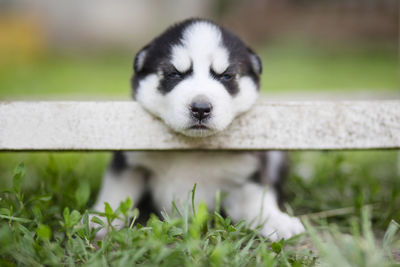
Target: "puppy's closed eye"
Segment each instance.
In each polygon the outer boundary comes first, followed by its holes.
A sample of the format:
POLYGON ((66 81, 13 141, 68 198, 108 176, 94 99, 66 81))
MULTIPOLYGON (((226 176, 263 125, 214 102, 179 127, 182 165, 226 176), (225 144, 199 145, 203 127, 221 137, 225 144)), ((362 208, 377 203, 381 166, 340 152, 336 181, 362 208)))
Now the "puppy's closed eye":
POLYGON ((213 78, 222 82, 227 82, 233 79, 234 75, 233 73, 228 70, 221 74, 217 74, 216 72, 211 69, 210 72, 210 73, 213 78))

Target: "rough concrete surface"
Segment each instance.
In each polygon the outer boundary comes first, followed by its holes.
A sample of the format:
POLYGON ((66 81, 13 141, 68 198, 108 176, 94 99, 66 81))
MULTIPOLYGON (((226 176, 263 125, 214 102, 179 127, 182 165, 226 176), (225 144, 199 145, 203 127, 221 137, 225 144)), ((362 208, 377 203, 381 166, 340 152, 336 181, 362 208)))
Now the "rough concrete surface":
POLYGON ((142 109, 137 103, 132 101, 94 102, 0 102, 0 150, 158 150, 181 149, 236 149, 240 150, 253 149, 353 149, 400 148, 400 101, 362 101, 270 102, 261 99, 253 109, 234 120, 227 129, 213 136, 205 138, 189 138, 173 132, 160 121, 142 109))

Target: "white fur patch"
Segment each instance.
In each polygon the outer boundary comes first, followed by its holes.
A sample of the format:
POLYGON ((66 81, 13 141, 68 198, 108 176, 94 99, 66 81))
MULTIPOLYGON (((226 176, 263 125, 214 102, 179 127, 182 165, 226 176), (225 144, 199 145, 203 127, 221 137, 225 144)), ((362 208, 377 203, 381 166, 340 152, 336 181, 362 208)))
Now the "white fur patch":
POLYGON ((225 201, 225 208, 228 215, 235 221, 241 220, 245 220, 254 228, 262 224, 261 232, 264 236, 268 237, 273 241, 277 241, 282 238, 287 239, 297 234, 304 232, 304 227, 298 218, 292 217, 280 211, 276 201, 276 197, 274 191, 256 184, 249 183, 244 186, 230 192, 225 201))
POLYGON ((229 65, 229 52, 223 47, 222 36, 218 27, 208 22, 196 22, 188 27, 183 33, 182 42, 183 46, 187 49, 188 53, 192 59, 194 66, 194 72, 198 75, 209 76, 211 66, 215 66, 219 71, 226 69, 229 65))
POLYGON ((173 48, 172 58, 175 60, 177 58, 186 58, 188 55, 193 63, 194 72, 199 76, 208 77, 210 76, 210 69, 212 69, 219 74, 223 73, 229 66, 229 53, 223 45, 222 36, 219 28, 214 25, 207 22, 196 22, 188 27, 183 34, 182 41, 182 45, 173 48))
POLYGON ((229 60, 229 55, 226 49, 219 47, 215 50, 215 51, 211 60, 212 64, 212 68, 213 70, 216 74, 220 74, 224 73, 227 68, 229 67, 229 63, 228 58, 229 60))
POLYGON ((191 65, 191 60, 190 56, 189 51, 182 46, 181 45, 177 45, 172 48, 172 57, 171 62, 174 66, 179 72, 184 73, 188 71, 190 69, 191 65))
POLYGON ((150 185, 155 203, 161 208, 169 211, 171 207, 171 201, 185 202, 188 194, 196 182, 197 184, 195 199, 196 203, 200 201, 206 202, 209 207, 213 207, 217 189, 228 192, 234 188, 240 188, 258 167, 258 159, 254 154, 250 153, 220 152, 168 152, 168 154, 161 152, 135 152, 133 153, 127 153, 127 159, 128 165, 133 164, 143 166, 151 170, 152 174, 150 185))
POLYGON ((257 85, 254 82, 250 77, 245 76, 241 78, 239 78, 238 84, 239 88, 239 92, 237 96, 233 99, 233 105, 235 109, 235 116, 244 112, 248 110, 253 106, 256 101, 258 97, 259 93, 257 89, 257 85))
POLYGON ((152 74, 141 80, 138 87, 141 88, 137 92, 136 96, 136 100, 146 109, 151 113, 157 117, 161 117, 164 106, 164 102, 165 102, 164 98, 157 88, 158 88, 159 84, 159 76, 155 74, 152 74))

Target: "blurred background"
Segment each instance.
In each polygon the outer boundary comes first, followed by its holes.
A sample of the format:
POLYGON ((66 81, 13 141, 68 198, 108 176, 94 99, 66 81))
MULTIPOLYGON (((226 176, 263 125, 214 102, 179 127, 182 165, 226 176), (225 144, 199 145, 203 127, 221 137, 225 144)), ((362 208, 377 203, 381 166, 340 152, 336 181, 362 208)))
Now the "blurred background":
MULTIPOLYGON (((132 74, 133 59, 136 52, 170 24, 189 17, 203 17, 211 19, 231 29, 244 39, 263 59, 262 90, 266 97, 285 100, 298 99, 400 99, 398 42, 399 38, 399 0, 226 0, 170 0, 166 1, 148 0, 72 0, 64 1, 42 0, 0 0, 0 100, 110 100, 130 98, 129 80, 132 74)), ((344 195, 348 201, 345 205, 378 202, 392 194, 391 206, 396 207, 400 197, 399 170, 400 164, 395 151, 368 151, 364 152, 292 152, 293 166, 291 188, 298 190, 292 192, 292 205, 300 209, 305 207, 306 211, 333 208, 344 205, 344 195), (315 184, 320 193, 316 194, 310 191, 315 184), (313 200, 305 204, 307 197, 313 200), (341 182, 334 183, 339 176, 341 182)), ((90 181, 92 192, 97 190, 110 153, 4 153, 0 154, 0 183, 2 188, 9 186, 13 168, 23 160, 27 167, 27 188, 44 187, 42 178, 50 173, 59 173, 57 179, 78 185, 84 181, 90 181), (60 172, 49 171, 57 167, 60 172)))

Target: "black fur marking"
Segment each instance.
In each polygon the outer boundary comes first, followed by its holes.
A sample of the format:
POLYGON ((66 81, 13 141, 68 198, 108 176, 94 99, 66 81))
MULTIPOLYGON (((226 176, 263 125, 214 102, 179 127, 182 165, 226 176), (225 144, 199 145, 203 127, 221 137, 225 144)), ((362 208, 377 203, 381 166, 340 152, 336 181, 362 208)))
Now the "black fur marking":
POLYGON ((110 170, 117 174, 124 170, 128 167, 127 164, 126 158, 123 152, 121 151, 115 151, 113 155, 110 164, 110 170))
POLYGON ((274 183, 274 187, 277 193, 278 202, 281 206, 286 197, 284 190, 284 184, 289 174, 290 168, 289 159, 287 158, 283 164, 279 166, 279 175, 278 173, 279 179, 274 183))
POLYGON ((261 184, 261 170, 258 170, 252 174, 249 179, 249 181, 259 184, 261 184))
POLYGON ((223 42, 225 46, 229 52, 229 60, 231 65, 230 68, 233 68, 235 72, 241 76, 250 76, 256 84, 259 89, 259 76, 261 72, 261 62, 257 55, 249 48, 243 42, 243 41, 230 31, 226 29, 221 27, 220 29, 222 33, 223 42), (252 62, 250 56, 255 56, 258 61, 256 61, 260 64, 259 68, 260 72, 257 72, 253 66, 252 67, 252 62))
POLYGON ((144 225, 150 217, 151 214, 154 214, 160 217, 160 213, 153 199, 150 188, 149 183, 152 174, 150 170, 145 167, 139 165, 135 165, 137 166, 131 167, 140 172, 144 180, 145 186, 145 188, 140 197, 137 203, 134 203, 135 207, 139 209, 139 215, 135 222, 144 225))
POLYGON ((165 94, 169 92, 179 83, 191 75, 193 71, 192 67, 187 71, 183 73, 180 72, 175 69, 176 68, 169 64, 166 64, 166 66, 162 67, 163 71, 163 77, 161 81, 160 82, 159 91, 165 94))
POLYGON ((211 77, 215 79, 221 83, 231 95, 235 95, 237 94, 239 90, 238 86, 235 75, 236 77, 237 70, 235 70, 234 66, 230 66, 224 73, 220 74, 215 73, 211 68, 210 73, 211 77), (231 77, 229 78, 223 77, 227 75, 231 77))
POLYGON ((259 159, 259 169, 255 172, 249 177, 249 181, 263 185, 268 185, 273 186, 277 195, 278 202, 281 206, 285 198, 284 190, 284 183, 289 173, 289 160, 287 156, 285 160, 279 165, 278 174, 278 178, 273 182, 269 176, 268 178, 267 171, 268 166, 267 153, 265 152, 254 152, 259 159))
POLYGON ((151 214, 155 214, 157 216, 161 218, 161 214, 159 210, 155 204, 151 193, 150 190, 146 190, 140 199, 137 205, 135 206, 138 208, 139 212, 139 216, 136 222, 141 224, 144 225, 150 217, 151 214))

